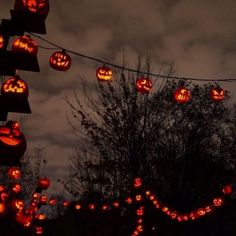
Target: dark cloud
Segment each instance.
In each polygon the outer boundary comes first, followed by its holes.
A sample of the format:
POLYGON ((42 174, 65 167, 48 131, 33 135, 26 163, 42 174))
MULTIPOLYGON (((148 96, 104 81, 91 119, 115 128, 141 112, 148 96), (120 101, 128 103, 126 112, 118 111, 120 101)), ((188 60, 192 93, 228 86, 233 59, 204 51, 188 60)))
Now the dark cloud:
MULTIPOLYGON (((123 59, 123 50, 125 51, 126 61, 133 68, 137 63, 137 54, 144 55, 149 54, 152 58, 152 67, 154 72, 159 72, 162 64, 174 61, 177 74, 183 76, 219 78, 223 76, 236 77, 236 46, 235 42, 236 34, 235 24, 236 20, 236 2, 232 0, 223 1, 217 0, 198 1, 192 0, 158 0, 129 0, 88 0, 73 0, 68 1, 56 0, 50 2, 51 10, 47 19, 47 34, 43 37, 64 47, 88 55, 121 64, 123 59)), ((24 117, 24 126, 27 134, 28 146, 31 152, 38 144, 45 147, 45 157, 48 161, 49 170, 47 174, 55 180, 61 175, 67 175, 66 167, 69 162, 69 157, 77 141, 66 119, 69 109, 64 98, 68 95, 73 98, 73 90, 78 89, 79 95, 82 96, 80 76, 86 80, 91 91, 95 96, 94 84, 96 83, 95 72, 96 68, 99 64, 72 55, 73 63, 71 69, 67 72, 63 73, 55 71, 48 66, 48 59, 53 51, 40 49, 38 57, 41 69, 41 73, 20 72, 21 76, 30 84, 30 102, 33 114, 24 117)), ((9 10, 13 8, 15 1, 1 0, 0 6, 1 10, 1 18, 10 18, 9 10)), ((236 100, 235 94, 236 84, 222 84, 222 86, 231 91, 233 99, 236 100)), ((49 46, 37 39, 36 39, 40 45, 49 46)), ((11 117, 19 117, 12 113, 11 117)))

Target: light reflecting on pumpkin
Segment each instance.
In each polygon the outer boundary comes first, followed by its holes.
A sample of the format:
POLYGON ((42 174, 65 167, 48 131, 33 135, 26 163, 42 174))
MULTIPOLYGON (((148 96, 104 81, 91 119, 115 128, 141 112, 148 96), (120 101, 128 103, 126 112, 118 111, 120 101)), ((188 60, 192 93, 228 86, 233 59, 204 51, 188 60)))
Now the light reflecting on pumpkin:
POLYGON ((112 71, 109 67, 105 66, 103 66, 99 68, 96 71, 96 76, 99 82, 100 81, 108 81, 112 79, 112 71))
POLYGON ((185 87, 182 87, 178 88, 178 89, 174 91, 174 97, 175 101, 181 104, 188 102, 190 99, 191 95, 190 91, 186 88, 185 87))
POLYGON ((222 88, 218 87, 214 88, 212 88, 210 92, 210 96, 213 101, 221 101, 223 100, 225 96, 225 92, 222 88))
POLYGON ((71 66, 71 57, 64 51, 58 51, 54 52, 51 56, 49 60, 50 66, 54 69, 61 71, 65 71, 69 69, 71 66))
POLYGON ((136 88, 138 92, 145 93, 149 93, 153 86, 152 82, 149 78, 141 77, 142 78, 138 78, 136 81, 136 88))

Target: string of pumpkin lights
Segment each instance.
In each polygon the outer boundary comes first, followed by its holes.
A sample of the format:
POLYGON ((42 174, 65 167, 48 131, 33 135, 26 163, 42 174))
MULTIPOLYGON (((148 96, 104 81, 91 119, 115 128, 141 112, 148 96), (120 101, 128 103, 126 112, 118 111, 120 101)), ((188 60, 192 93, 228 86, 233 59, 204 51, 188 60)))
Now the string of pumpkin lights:
POLYGON ((74 55, 80 57, 93 61, 98 62, 104 65, 110 66, 115 68, 125 70, 131 72, 133 72, 144 75, 149 76, 166 79, 170 79, 187 80, 195 81, 214 82, 236 82, 236 78, 215 79, 200 78, 194 77, 189 77, 173 75, 166 75, 158 73, 137 70, 123 65, 122 66, 114 63, 91 56, 79 53, 79 52, 68 49, 65 48, 40 36, 33 33, 27 32, 31 35, 55 47, 55 48, 46 47, 42 46, 39 46, 40 48, 48 50, 54 50, 59 49, 63 51, 74 55))

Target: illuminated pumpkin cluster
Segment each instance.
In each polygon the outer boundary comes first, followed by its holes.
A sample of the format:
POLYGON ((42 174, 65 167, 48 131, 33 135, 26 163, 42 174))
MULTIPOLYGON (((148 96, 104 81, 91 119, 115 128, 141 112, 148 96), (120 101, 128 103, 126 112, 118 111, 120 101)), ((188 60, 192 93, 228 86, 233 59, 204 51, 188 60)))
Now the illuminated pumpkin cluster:
POLYGON ((23 97, 27 98, 29 94, 28 86, 27 86, 26 82, 19 78, 19 76, 15 76, 13 77, 8 79, 2 84, 1 91, 2 95, 8 95, 13 96, 11 95, 23 97))
POLYGON ((149 93, 153 86, 152 82, 149 78, 141 77, 137 79, 136 82, 136 88, 138 92, 143 93, 149 93))
POLYGON ((108 81, 112 79, 112 70, 108 67, 104 65, 104 66, 101 67, 96 70, 96 76, 98 81, 108 81))
POLYGON ((38 47, 35 41, 28 35, 24 35, 14 40, 12 44, 12 51, 15 52, 21 52, 28 53, 32 55, 37 55, 38 49, 38 47))
POLYGON ((191 95, 190 91, 186 88, 185 87, 181 87, 177 89, 174 92, 174 99, 177 103, 182 104, 186 103, 187 102, 190 100, 191 95))
POLYGON ((33 14, 44 15, 46 17, 48 15, 49 11, 49 0, 16 0, 15 3, 15 10, 26 11, 27 11, 33 14))
POLYGON ((49 63, 52 68, 59 71, 64 71, 68 70, 71 66, 71 58, 64 50, 62 51, 57 51, 52 54, 49 60, 49 63))

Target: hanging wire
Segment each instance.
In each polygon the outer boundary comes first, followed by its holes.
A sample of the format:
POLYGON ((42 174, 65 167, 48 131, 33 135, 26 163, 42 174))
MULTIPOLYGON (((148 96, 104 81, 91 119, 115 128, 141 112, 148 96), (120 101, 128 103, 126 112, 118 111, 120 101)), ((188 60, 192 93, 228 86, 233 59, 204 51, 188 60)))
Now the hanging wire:
POLYGON ((123 66, 116 64, 103 60, 99 59, 98 58, 86 55, 80 53, 60 46, 42 37, 30 32, 27 32, 31 35, 55 47, 56 48, 51 48, 47 47, 39 46, 40 48, 50 50, 55 50, 60 49, 77 56, 93 61, 101 63, 104 65, 106 65, 119 69, 125 70, 131 72, 142 74, 148 76, 156 77, 165 79, 169 79, 186 80, 196 81, 213 82, 236 82, 236 78, 215 79, 200 78, 194 77, 184 77, 173 75, 174 76, 169 75, 165 75, 158 73, 154 73, 145 71, 141 71, 122 65, 123 66))

